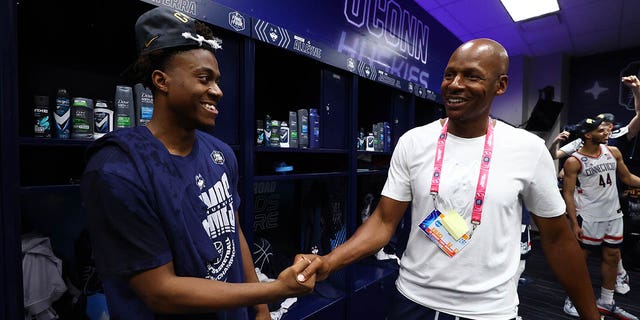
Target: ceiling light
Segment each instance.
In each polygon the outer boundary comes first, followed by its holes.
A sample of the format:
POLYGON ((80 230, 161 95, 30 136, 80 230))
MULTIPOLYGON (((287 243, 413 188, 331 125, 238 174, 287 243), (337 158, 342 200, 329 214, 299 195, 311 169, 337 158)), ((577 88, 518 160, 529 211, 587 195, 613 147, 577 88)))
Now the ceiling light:
POLYGON ((559 6, 557 0, 500 0, 510 15, 513 21, 516 22, 536 17, 550 13, 559 11, 559 6))

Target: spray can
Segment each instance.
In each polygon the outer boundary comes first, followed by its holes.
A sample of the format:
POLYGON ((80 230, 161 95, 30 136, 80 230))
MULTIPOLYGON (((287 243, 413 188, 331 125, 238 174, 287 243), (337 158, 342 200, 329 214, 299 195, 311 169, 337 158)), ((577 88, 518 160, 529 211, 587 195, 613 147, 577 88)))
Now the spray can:
POLYGON ((51 127, 49 113, 49 96, 44 96, 36 95, 33 102, 34 126, 34 137, 40 137, 51 138, 51 127))
POLYGON ((127 128, 133 126, 135 121, 134 104, 133 92, 131 86, 117 85, 116 88, 114 101, 115 101, 116 124, 116 128, 127 128))
POLYGON ((384 145, 383 127, 383 123, 381 122, 377 122, 379 123, 374 124, 374 151, 383 151, 384 148, 383 143, 384 145))
POLYGON ((389 122, 383 122, 384 140, 384 152, 390 152, 391 150, 391 130, 389 122))
POLYGON ((268 113, 266 116, 265 114, 264 126, 265 124, 264 131, 265 136, 264 145, 266 146, 270 146, 271 144, 271 138, 270 140, 271 134, 271 117, 268 113))
POLYGON ((95 104, 94 113, 94 131, 93 135, 94 139, 98 139, 107 133, 113 131, 113 127, 114 121, 113 122, 114 113, 113 109, 107 101, 101 100, 97 100, 95 104))
POLYGON ((261 146, 265 144, 265 138, 264 125, 264 121, 262 120, 256 120, 256 144, 257 146, 261 146))
POLYGON ((297 109, 298 121, 298 144, 300 148, 309 148, 309 115, 307 109, 297 109))
POLYGON ((357 150, 365 150, 365 139, 364 128, 361 127, 359 131, 359 133, 357 141, 357 150))
POLYGON ((54 111, 55 127, 55 132, 54 134, 55 138, 64 139, 68 139, 70 136, 70 126, 71 112, 70 108, 71 104, 70 97, 66 89, 60 88, 57 92, 55 107, 54 111))
POLYGON ((92 99, 78 97, 74 97, 72 101, 71 110, 71 120, 72 124, 71 129, 71 137, 74 139, 78 139, 91 140, 93 137, 93 126, 94 122, 93 107, 94 107, 92 99))
POLYGON ((320 121, 317 109, 311 108, 309 111, 309 123, 310 127, 309 138, 309 148, 320 148, 320 121))

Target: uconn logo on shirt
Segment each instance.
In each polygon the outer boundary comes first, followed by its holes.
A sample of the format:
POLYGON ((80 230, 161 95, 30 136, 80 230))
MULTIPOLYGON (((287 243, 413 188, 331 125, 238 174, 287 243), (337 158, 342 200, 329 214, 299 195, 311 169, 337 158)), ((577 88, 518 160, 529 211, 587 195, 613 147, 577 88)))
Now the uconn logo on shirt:
MULTIPOLYGON (((219 180, 212 186, 202 192, 199 197, 207 207, 207 216, 202 222, 204 229, 212 240, 215 247, 220 255, 216 260, 211 262, 207 266, 211 278, 218 280, 224 279, 228 270, 232 265, 235 260, 236 254, 234 240, 234 235, 236 232, 235 214, 233 208, 233 198, 230 192, 230 187, 227 175, 224 173, 219 180)), ((204 181, 196 179, 196 183, 200 185, 205 185, 204 181)))

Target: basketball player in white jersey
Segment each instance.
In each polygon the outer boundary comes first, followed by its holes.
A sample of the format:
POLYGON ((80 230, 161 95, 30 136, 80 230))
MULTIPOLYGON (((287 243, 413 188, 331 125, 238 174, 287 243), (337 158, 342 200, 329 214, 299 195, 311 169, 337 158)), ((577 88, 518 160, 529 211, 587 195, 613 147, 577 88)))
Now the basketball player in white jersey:
MULTIPOLYGON (((608 140, 627 137, 620 140, 629 142, 637 136, 640 131, 640 79, 635 75, 621 77, 621 82, 632 91, 634 102, 635 115, 626 126, 614 130, 615 117, 609 113, 604 113, 597 116, 597 118, 601 118, 604 123, 608 122, 611 128, 611 132, 608 138, 608 140)), ((562 148, 557 148, 560 143, 567 140, 570 135, 568 131, 562 131, 553 141, 549 148, 553 159, 563 159, 578 150, 583 144, 583 140, 579 138, 565 144, 562 148)), ((630 290, 630 280, 621 260, 618 265, 615 292, 622 294, 627 294, 630 290)), ((562 177, 564 173, 562 169, 558 176, 562 177)))
MULTIPOLYGON (((620 247, 623 240, 623 214, 620 207, 616 182, 616 173, 624 184, 640 187, 640 177, 632 174, 624 163, 621 153, 618 148, 606 145, 610 132, 610 126, 600 118, 593 119, 587 118, 580 123, 582 138, 584 145, 570 156, 564 164, 564 174, 563 195, 566 205, 567 212, 573 229, 586 254, 590 248, 600 246, 602 251, 602 281, 601 296, 596 302, 601 313, 625 320, 629 319, 636 320, 639 319, 616 305, 613 299, 618 263, 621 258, 620 247)), ((565 303, 565 312, 571 314, 571 302, 568 298, 565 303)))

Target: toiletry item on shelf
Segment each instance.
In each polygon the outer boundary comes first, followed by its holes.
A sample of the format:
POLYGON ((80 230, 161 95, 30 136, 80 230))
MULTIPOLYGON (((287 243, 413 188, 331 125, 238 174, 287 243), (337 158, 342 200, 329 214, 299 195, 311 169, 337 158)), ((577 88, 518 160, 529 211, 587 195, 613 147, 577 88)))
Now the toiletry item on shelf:
POLYGON ((290 129, 286 121, 282 121, 280 124, 279 135, 280 143, 279 141, 279 146, 282 148, 288 148, 291 146, 289 145, 290 129))
POLYGON ((66 139, 70 138, 70 131, 71 109, 70 111, 71 101, 70 96, 67 90, 63 88, 57 89, 56 99, 53 114, 55 120, 54 123, 54 131, 52 134, 55 138, 62 139, 66 139))
POLYGON ((114 125, 114 112, 113 108, 110 103, 104 100, 96 100, 94 111, 94 124, 93 135, 94 139, 98 139, 107 133, 113 131, 114 125))
POLYGON ((136 114, 136 125, 146 126, 147 123, 151 120, 153 113, 154 106, 153 103, 153 94, 150 88, 145 87, 142 83, 138 83, 134 85, 135 104, 136 114))
POLYGON ((307 109, 300 109, 297 111, 298 119, 298 144, 300 148, 309 148, 309 114, 307 109))
POLYGON ((135 120, 133 91, 131 87, 123 85, 117 85, 116 88, 114 101, 115 105, 116 121, 116 128, 125 128, 134 126, 135 120))
POLYGON ((34 128, 34 132, 33 133, 34 137, 40 137, 51 138, 51 126, 49 112, 49 96, 35 95, 33 102, 34 128))
POLYGON ((320 148, 320 119, 318 114, 318 110, 312 107, 309 111, 309 148, 320 148))
POLYGON ((94 103, 92 99, 80 97, 75 97, 72 99, 71 110, 71 138, 75 139, 92 140, 94 132, 93 126, 94 124, 94 103))
POLYGON ((292 148, 298 148, 298 126, 297 113, 294 111, 289 111, 289 146, 292 148))

